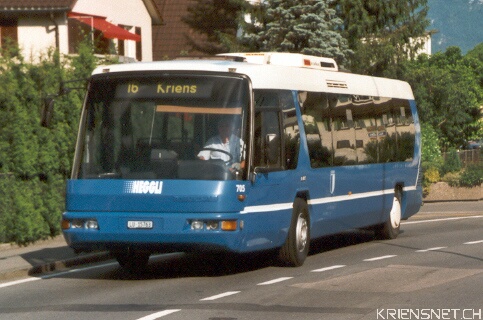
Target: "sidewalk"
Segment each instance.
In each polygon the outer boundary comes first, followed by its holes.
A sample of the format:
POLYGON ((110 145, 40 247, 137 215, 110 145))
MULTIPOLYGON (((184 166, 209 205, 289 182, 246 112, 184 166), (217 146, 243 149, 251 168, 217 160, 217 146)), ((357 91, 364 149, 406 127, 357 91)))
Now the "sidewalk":
MULTIPOLYGON (((101 252, 86 254, 75 254, 73 250, 68 247, 62 235, 51 239, 37 242, 28 246, 24 247, 8 244, 0 244, 0 281, 2 281, 29 276, 33 276, 48 272, 57 271, 68 268, 112 259, 107 252, 101 252)), ((483 201, 471 201, 469 202, 445 202, 425 203, 418 214, 413 217, 416 219, 421 219, 428 218, 435 214, 442 212, 468 214, 474 213, 479 214, 483 213, 483 201)))
POLYGON ((43 273, 60 270, 80 265, 112 259, 107 252, 102 252, 87 254, 75 254, 73 250, 68 247, 62 235, 52 239, 40 241, 25 247, 12 244, 0 244, 0 281, 11 279, 37 275, 43 273))

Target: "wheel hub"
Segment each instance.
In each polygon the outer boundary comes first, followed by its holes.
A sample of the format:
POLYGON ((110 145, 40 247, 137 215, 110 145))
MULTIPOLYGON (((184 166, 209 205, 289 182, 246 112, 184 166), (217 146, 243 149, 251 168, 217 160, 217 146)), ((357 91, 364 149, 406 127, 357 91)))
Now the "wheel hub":
POLYGON ((308 236, 308 231, 307 220, 303 217, 301 212, 297 220, 296 237, 296 243, 298 251, 300 252, 304 251, 307 244, 308 236))

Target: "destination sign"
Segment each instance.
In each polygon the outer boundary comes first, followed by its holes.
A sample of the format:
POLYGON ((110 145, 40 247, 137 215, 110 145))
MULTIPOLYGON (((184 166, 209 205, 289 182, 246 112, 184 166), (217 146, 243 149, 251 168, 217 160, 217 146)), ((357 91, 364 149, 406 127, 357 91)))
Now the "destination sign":
POLYGON ((119 98, 207 98, 211 97, 213 88, 213 82, 204 80, 202 81, 197 81, 193 79, 173 79, 151 83, 147 83, 131 82, 118 85, 116 89, 116 97, 119 98))

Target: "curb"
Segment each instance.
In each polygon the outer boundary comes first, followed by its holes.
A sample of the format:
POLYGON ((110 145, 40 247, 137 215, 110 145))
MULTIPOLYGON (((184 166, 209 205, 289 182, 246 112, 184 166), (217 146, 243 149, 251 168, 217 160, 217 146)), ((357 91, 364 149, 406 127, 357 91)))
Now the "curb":
POLYGON ((464 198, 455 200, 453 199, 432 199, 426 200, 424 197, 423 200, 423 206, 425 202, 426 203, 435 203, 454 202, 474 202, 483 201, 483 198, 479 199, 475 198, 464 198))

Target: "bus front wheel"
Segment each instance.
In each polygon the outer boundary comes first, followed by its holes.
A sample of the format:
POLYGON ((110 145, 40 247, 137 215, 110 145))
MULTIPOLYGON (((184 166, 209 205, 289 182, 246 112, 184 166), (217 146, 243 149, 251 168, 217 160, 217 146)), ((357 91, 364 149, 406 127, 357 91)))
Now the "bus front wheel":
POLYGON ((376 227, 375 232, 377 239, 394 239, 398 236, 400 229, 400 225, 402 212, 401 199, 402 198, 401 191, 398 187, 395 192, 391 209, 389 216, 385 223, 376 227))
POLYGON ((293 267, 302 266, 308 254, 310 241, 310 222, 308 208, 306 201, 298 197, 294 202, 293 207, 292 220, 287 239, 284 245, 280 250, 279 257, 281 262, 285 265, 293 267))

